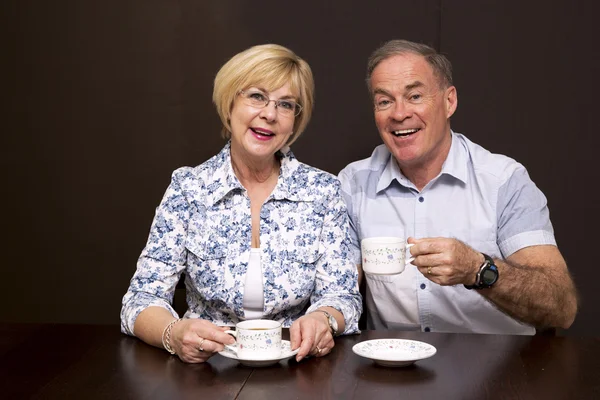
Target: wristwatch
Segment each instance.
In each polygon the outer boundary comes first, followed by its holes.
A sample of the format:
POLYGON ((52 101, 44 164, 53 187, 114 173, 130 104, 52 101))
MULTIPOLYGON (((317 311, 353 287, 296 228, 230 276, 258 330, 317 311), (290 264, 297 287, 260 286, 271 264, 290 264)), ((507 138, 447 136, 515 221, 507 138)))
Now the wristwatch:
POLYGON ((499 277, 498 269, 494 263, 493 259, 489 256, 483 253, 482 254, 485 259, 484 263, 481 266, 476 276, 475 285, 464 285, 465 288, 470 289, 484 289, 489 288, 496 283, 499 277))
POLYGON ((338 324, 336 319, 328 312, 327 311, 318 309, 312 312, 320 312, 324 313, 327 317, 329 326, 331 330, 332 336, 334 336, 334 337, 338 335, 338 324))

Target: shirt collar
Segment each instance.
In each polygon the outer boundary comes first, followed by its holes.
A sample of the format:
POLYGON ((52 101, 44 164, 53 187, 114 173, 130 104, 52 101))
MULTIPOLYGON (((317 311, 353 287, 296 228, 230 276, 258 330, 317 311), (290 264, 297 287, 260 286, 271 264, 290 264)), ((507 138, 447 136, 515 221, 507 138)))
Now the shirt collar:
MULTIPOLYGON (((455 133, 451 131, 452 140, 450 149, 447 157, 443 164, 441 173, 434 180, 438 179, 440 175, 449 175, 465 183, 468 181, 468 172, 467 165, 469 161, 467 150, 459 141, 455 133)), ((400 169, 398 164, 391 153, 387 151, 388 156, 387 161, 379 179, 376 189, 377 193, 386 189, 396 180, 399 184, 408 188, 415 188, 414 184, 404 176, 400 169)))
POLYGON ((244 189, 233 171, 230 155, 230 141, 228 141, 221 151, 212 159, 209 161, 213 164, 210 170, 212 170, 212 179, 205 184, 209 192, 209 196, 207 198, 208 205, 212 206, 220 201, 232 191, 237 190, 244 190, 244 189), (213 191, 210 190, 212 185, 213 191))
POLYGON ((453 131, 451 131, 452 139, 451 147, 447 158, 442 167, 441 175, 445 174, 453 177, 461 181, 466 184, 468 181, 468 166, 470 159, 468 152, 464 144, 453 131))
POLYGON ((298 161, 291 150, 289 146, 286 146, 277 153, 280 158, 280 175, 275 189, 271 197, 277 200, 287 199, 294 201, 299 201, 303 200, 310 201, 314 200, 314 191, 306 185, 306 166, 298 161))
MULTIPOLYGON (((275 154, 280 158, 280 173, 276 187, 274 191, 270 197, 278 200, 287 199, 294 201, 307 200, 314 200, 312 191, 303 184, 304 180, 299 178, 296 173, 301 168, 302 164, 297 160, 289 146, 285 146, 275 154)), ((237 190, 245 190, 235 174, 231 162, 231 142, 229 141, 223 148, 217 156, 212 159, 213 165, 213 176, 210 183, 206 186, 214 186, 214 189, 207 199, 211 206, 220 201, 232 191, 237 190)))

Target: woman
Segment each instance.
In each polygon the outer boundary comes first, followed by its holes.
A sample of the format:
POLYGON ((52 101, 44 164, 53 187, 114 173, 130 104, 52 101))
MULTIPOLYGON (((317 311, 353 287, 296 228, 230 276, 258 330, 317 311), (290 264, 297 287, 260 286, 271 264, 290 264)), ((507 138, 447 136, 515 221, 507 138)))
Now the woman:
POLYGON ((276 45, 263 45, 250 48, 236 55, 222 67, 215 78, 213 100, 223 124, 223 133, 228 142, 219 154, 195 168, 184 167, 175 171, 170 185, 156 213, 147 244, 140 257, 128 291, 123 299, 121 315, 122 331, 157 347, 163 347, 186 362, 203 362, 235 340, 223 331, 242 320, 259 318, 277 320, 290 329, 292 348, 300 348, 296 358, 299 362, 306 355, 322 356, 328 354, 334 345, 333 335, 358 332, 357 322, 362 309, 355 268, 349 254, 348 218, 337 179, 331 175, 298 162, 289 148, 307 126, 312 112, 314 84, 311 70, 306 62, 284 47, 276 45), (184 271, 189 309, 181 320, 171 306, 175 286, 184 271))

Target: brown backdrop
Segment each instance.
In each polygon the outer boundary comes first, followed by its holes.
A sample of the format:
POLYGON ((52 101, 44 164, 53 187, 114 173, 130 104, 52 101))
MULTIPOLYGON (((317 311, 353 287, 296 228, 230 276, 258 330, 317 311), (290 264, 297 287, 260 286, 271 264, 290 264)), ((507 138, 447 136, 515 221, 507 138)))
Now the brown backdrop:
POLYGON ((3 92, 1 158, 4 181, 2 237, 3 261, 0 321, 117 323, 121 301, 146 238, 154 212, 169 181, 172 170, 183 165, 198 165, 222 148, 219 122, 211 102, 212 80, 219 67, 235 53, 255 44, 274 42, 290 47, 312 65, 317 87, 316 113, 306 133, 293 147, 300 160, 336 174, 349 162, 366 157, 379 142, 364 81, 366 59, 371 51, 387 39, 402 38, 428 43, 446 53, 454 64, 460 106, 453 120, 453 128, 494 152, 504 153, 522 162, 548 198, 556 236, 582 294, 581 312, 569 333, 598 334, 595 277, 599 214, 594 196, 598 173, 595 161, 598 144, 597 100, 599 64, 596 39, 600 36, 595 19, 598 9, 595 1, 558 0, 531 5, 515 0, 485 1, 430 0, 374 1, 359 6, 344 0, 288 2, 277 1, 107 0, 100 2, 73 0, 9 0, 2 3, 3 92))

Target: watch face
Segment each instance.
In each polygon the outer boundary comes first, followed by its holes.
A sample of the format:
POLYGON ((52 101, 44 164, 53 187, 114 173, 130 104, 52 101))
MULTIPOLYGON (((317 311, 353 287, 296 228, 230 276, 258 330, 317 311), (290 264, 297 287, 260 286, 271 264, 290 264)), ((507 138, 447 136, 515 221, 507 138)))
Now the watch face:
POLYGON ((483 272, 481 278, 482 282, 486 285, 490 285, 494 283, 497 278, 497 272, 494 270, 490 268, 486 268, 483 272))
POLYGON ((329 319, 330 326, 331 326, 334 332, 334 334, 337 333, 338 329, 338 325, 336 319, 332 316, 330 316, 329 319))

